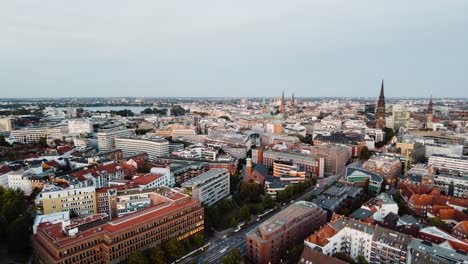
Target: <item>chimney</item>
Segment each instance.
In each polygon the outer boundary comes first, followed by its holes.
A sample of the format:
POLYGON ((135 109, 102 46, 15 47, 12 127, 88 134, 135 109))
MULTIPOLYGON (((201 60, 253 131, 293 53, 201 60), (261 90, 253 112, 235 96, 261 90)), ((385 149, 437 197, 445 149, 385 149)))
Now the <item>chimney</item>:
POLYGON ((252 165, 251 158, 247 158, 246 161, 246 170, 245 177, 246 175, 246 180, 250 180, 252 176, 252 165))

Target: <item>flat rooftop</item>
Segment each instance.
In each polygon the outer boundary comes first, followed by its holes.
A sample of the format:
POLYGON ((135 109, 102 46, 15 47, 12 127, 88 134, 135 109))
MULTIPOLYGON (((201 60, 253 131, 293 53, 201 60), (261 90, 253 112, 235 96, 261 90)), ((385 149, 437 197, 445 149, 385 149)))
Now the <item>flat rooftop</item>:
POLYGON ((270 234, 275 232, 285 227, 289 223, 299 217, 303 216, 312 211, 318 207, 313 203, 303 201, 299 201, 293 204, 292 204, 278 213, 271 217, 259 226, 259 229, 262 235, 270 234))
POLYGON ((186 181, 182 183, 182 186, 187 186, 196 185, 214 177, 218 176, 220 174, 227 172, 227 170, 225 169, 212 169, 199 175, 198 176, 186 181))

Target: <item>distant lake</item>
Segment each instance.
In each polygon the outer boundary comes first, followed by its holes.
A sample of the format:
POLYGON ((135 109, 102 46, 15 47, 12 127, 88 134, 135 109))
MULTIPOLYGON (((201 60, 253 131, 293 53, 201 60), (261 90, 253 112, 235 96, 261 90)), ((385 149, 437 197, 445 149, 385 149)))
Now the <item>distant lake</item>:
POLYGON ((132 111, 133 113, 138 114, 142 111, 147 108, 157 108, 153 106, 139 107, 141 106, 103 106, 101 107, 84 107, 82 108, 86 111, 90 111, 94 112, 99 111, 106 111, 104 112, 113 111, 118 111, 127 109, 132 111))

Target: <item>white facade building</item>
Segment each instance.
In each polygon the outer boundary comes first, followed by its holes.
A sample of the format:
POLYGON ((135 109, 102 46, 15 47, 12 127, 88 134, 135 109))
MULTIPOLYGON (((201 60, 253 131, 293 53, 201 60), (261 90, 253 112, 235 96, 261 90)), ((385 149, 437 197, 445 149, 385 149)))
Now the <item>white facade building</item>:
POLYGON ((31 128, 16 130, 11 131, 10 137, 10 140, 25 144, 28 143, 34 143, 38 142, 41 138, 47 138, 48 132, 48 128, 42 127, 44 128, 31 128))
POLYGON ((92 133, 93 131, 93 125, 91 121, 89 120, 69 120, 68 123, 68 133, 72 135, 76 135, 83 134, 92 133))
POLYGON ((391 196, 384 192, 383 192, 376 197, 365 203, 361 208, 366 209, 373 212, 372 218, 377 221, 383 222, 385 217, 390 213, 398 214, 398 207, 397 203, 393 200, 391 196))
POLYGON ((186 194, 190 195, 193 198, 209 206, 226 197, 230 194, 230 175, 228 171, 224 169, 212 169, 202 174, 181 184, 186 194))
POLYGON ((97 134, 98 140, 98 148, 100 152, 105 152, 115 150, 115 138, 120 137, 128 137, 134 135, 134 130, 130 129, 127 129, 123 126, 111 126, 113 127, 109 127, 102 129, 101 128, 97 134))
POLYGON ((121 150, 127 156, 135 155, 142 152, 146 152, 148 155, 150 160, 154 160, 158 157, 167 156, 169 153, 169 141, 163 138, 154 136, 155 137, 119 137, 115 138, 115 148, 121 150))
POLYGON ((457 171, 462 175, 468 175, 468 156, 449 155, 439 154, 434 154, 430 156, 428 161, 428 165, 438 169, 440 170, 457 171))

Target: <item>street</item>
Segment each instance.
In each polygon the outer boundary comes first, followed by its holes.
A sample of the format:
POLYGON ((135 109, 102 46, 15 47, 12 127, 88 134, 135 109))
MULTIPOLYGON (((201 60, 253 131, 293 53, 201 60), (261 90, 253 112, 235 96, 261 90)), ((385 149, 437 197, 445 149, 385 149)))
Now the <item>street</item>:
MULTIPOLYGON (((220 263, 222 258, 230 253, 233 248, 239 248, 241 255, 246 255, 246 242, 245 237, 247 233, 256 228, 265 221, 271 217, 271 215, 263 218, 259 221, 245 229, 233 234, 229 237, 225 238, 220 238, 210 241, 211 245, 206 251, 194 258, 183 261, 181 263, 187 263, 191 262, 195 260, 199 263, 220 263)), ((336 175, 321 179, 318 180, 319 187, 313 189, 297 198, 296 201, 304 200, 308 197, 313 194, 320 194, 324 189, 326 185, 332 183, 337 179, 343 176, 343 174, 339 175, 336 175)), ((289 203, 281 207, 276 209, 276 213, 283 209, 289 205, 289 203)))

